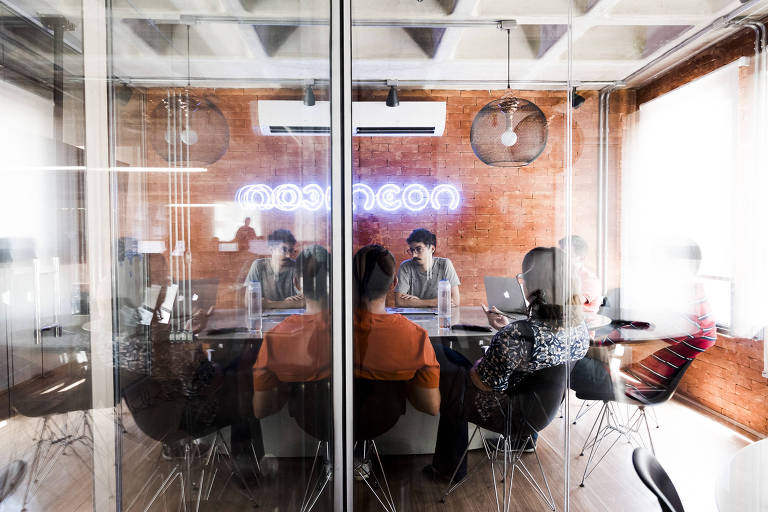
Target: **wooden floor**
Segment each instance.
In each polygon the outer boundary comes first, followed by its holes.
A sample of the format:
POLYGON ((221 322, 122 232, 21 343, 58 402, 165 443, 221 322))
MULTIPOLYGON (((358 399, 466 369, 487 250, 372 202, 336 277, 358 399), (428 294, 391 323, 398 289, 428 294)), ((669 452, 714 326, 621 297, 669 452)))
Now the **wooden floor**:
MULTIPOLYGON (((597 412, 595 408, 576 424, 568 427, 572 449, 567 457, 563 457, 565 419, 556 419, 541 435, 538 450, 559 510, 563 508, 565 494, 569 492, 571 511, 658 511, 658 504, 637 478, 631 463, 632 446, 620 440, 587 480, 584 488, 579 486, 586 459, 578 454, 597 412), (566 460, 570 466, 570 481, 564 486, 566 460)), ((677 486, 686 509, 699 512, 715 512, 714 483, 721 468, 735 452, 750 442, 747 437, 715 419, 678 401, 673 401, 657 409, 660 428, 651 428, 657 455, 677 486)), ((470 466, 480 463, 467 482, 453 493, 443 505, 439 501, 445 486, 422 476, 421 468, 430 461, 430 456, 384 457, 384 464, 399 511, 487 511, 495 508, 488 464, 481 449, 470 454, 470 466)), ((68 512, 92 510, 93 477, 88 449, 75 443, 67 454, 58 457, 48 478, 28 502, 26 510, 68 512)), ((123 509, 140 510, 178 460, 162 460, 159 444, 140 433, 127 415, 124 419, 126 432, 122 441, 123 509)), ((268 459, 264 461, 268 477, 255 491, 260 511, 293 511, 298 509, 311 459, 268 459)), ((41 419, 16 416, 0 429, 0 464, 4 466, 14 459, 23 459, 32 465, 41 419)), ((238 485, 225 481, 223 469, 209 500, 202 503, 201 511, 255 510, 238 485)), ((528 482, 516 475, 513 486, 515 511, 548 510, 528 482)), ((355 482, 355 510, 381 510, 363 483, 355 482)), ((13 494, 0 503, 0 512, 21 510, 28 477, 13 494)), ((175 483, 151 510, 177 510, 180 487, 175 483)), ((330 511, 330 495, 326 492, 313 510, 330 511)), ((575 416, 581 401, 571 397, 571 417, 575 416)), ((534 455, 527 454, 524 461, 534 463, 534 455)))

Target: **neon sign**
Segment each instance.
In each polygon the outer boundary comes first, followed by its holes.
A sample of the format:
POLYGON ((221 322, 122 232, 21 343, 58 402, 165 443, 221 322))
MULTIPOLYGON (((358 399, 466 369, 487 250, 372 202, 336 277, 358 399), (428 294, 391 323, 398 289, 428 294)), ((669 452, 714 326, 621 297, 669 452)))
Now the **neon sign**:
MULTIPOLYGON (((391 183, 382 185, 377 191, 364 183, 355 183, 352 188, 353 211, 359 208, 365 211, 381 210, 385 212, 395 212, 402 209, 412 212, 420 212, 430 207, 434 210, 456 210, 459 206, 461 198, 458 190, 455 186, 447 184, 439 184, 430 190, 422 184, 410 184, 403 187, 391 183)), ((274 209, 287 212, 300 210, 317 211, 324 207, 330 211, 331 197, 330 187, 323 188, 316 184, 309 184, 302 187, 294 184, 282 184, 273 188, 263 184, 254 184, 241 187, 235 194, 235 200, 242 208, 266 211, 274 209)))

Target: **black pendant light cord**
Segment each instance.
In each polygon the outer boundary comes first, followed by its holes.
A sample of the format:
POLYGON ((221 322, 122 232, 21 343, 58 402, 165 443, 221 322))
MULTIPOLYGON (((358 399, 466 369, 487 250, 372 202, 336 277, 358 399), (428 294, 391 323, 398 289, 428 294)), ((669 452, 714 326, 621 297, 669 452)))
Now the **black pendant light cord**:
POLYGON ((507 29, 507 89, 510 89, 510 34, 510 29, 507 29))
POLYGON ((188 80, 187 87, 189 88, 191 85, 191 77, 190 54, 190 26, 188 23, 186 27, 187 28, 186 32, 187 54, 187 62, 188 80))

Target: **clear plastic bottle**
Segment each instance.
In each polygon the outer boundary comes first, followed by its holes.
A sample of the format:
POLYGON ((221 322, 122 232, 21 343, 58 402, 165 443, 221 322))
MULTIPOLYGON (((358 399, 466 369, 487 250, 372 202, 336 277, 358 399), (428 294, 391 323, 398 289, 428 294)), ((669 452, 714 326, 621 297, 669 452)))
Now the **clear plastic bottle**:
POLYGON ((247 325, 250 334, 255 335, 261 335, 262 331, 262 291, 260 282, 256 281, 251 281, 247 283, 246 304, 247 325))
POLYGON ((450 282, 444 279, 438 282, 438 329, 450 329, 451 325, 451 289, 450 282))

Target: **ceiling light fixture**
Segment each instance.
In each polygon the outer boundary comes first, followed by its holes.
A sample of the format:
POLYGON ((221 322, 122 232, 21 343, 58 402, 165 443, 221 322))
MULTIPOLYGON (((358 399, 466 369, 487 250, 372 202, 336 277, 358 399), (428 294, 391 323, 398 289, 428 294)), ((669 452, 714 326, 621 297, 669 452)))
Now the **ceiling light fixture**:
POLYGON ((485 105, 474 118, 470 133, 470 142, 477 158, 489 165, 507 167, 521 167, 529 164, 539 156, 546 145, 547 137, 547 121, 542 111, 530 101, 516 97, 511 89, 511 29, 517 25, 516 20, 504 20, 497 23, 497 28, 506 31, 507 41, 507 91, 504 96, 485 105))
POLYGON ((397 87, 397 80, 387 80, 387 84, 390 88, 387 97, 386 102, 386 106, 391 107, 395 107, 399 106, 399 100, 396 85, 397 87))
POLYGON ((308 107, 313 107, 316 103, 316 99, 315 94, 313 90, 314 80, 305 80, 305 86, 303 96, 303 104, 308 107))

